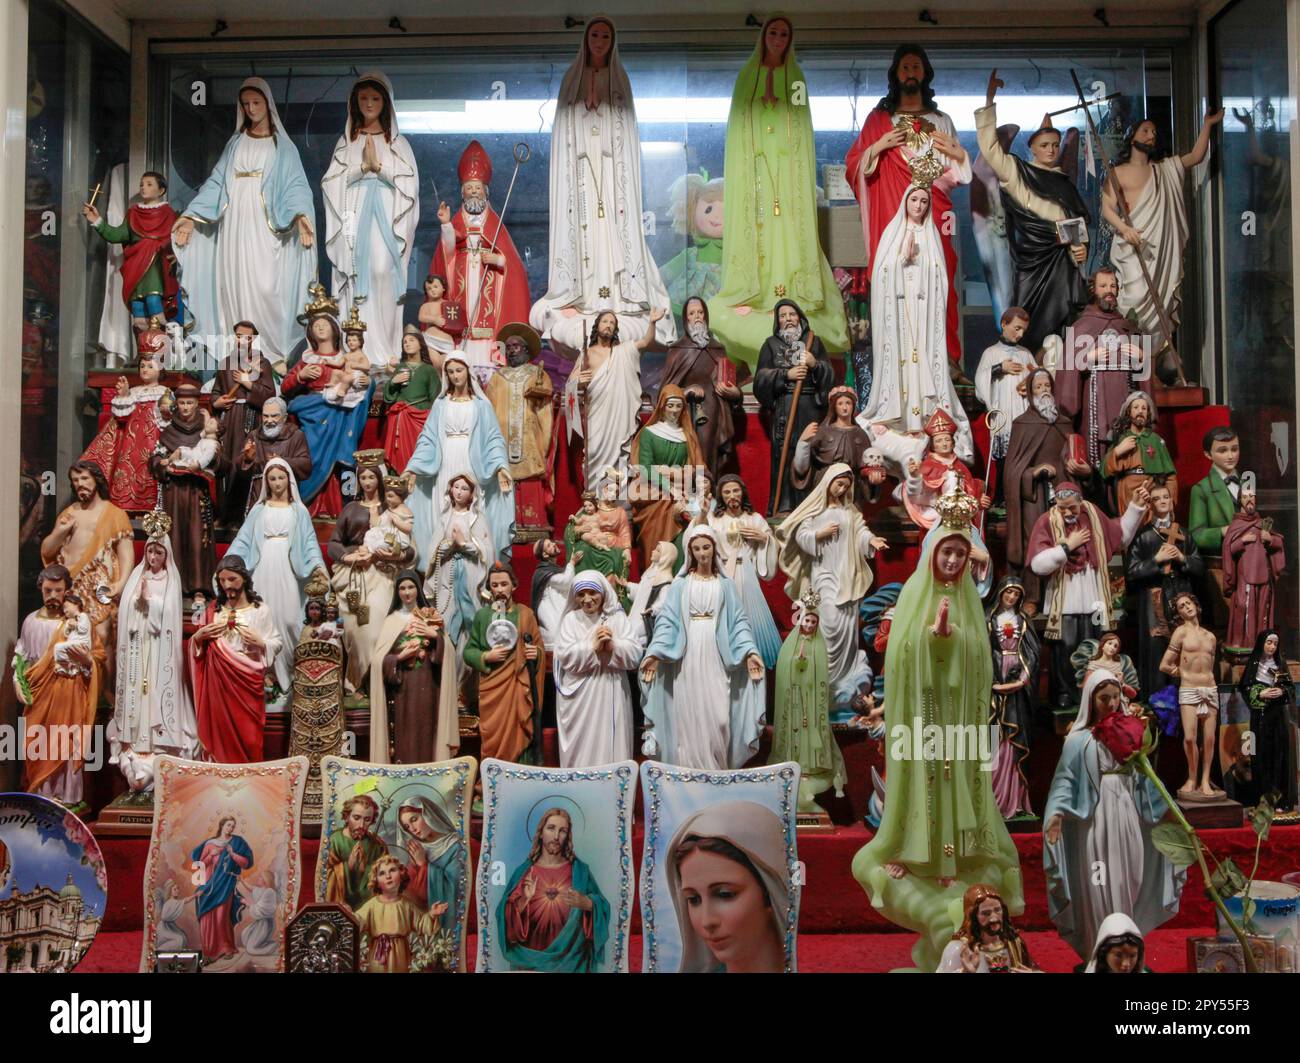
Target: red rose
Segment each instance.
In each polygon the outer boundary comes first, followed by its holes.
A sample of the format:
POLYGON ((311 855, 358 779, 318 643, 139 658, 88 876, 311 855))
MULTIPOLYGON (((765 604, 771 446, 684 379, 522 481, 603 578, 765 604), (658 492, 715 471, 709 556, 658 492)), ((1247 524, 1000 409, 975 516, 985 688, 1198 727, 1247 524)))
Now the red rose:
POLYGON ((1143 718, 1130 715, 1121 711, 1115 711, 1097 722, 1092 729, 1092 734, 1112 755, 1116 760, 1122 763, 1127 761, 1141 749, 1145 736, 1146 724, 1143 718))

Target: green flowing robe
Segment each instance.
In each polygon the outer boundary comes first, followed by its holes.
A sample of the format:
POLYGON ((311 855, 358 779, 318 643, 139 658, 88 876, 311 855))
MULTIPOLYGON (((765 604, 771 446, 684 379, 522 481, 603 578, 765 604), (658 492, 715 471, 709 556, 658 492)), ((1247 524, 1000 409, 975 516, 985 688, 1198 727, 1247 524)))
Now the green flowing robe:
POLYGON ((838 353, 849 348, 847 321, 841 294, 819 242, 816 196, 817 172, 808 83, 794 55, 792 40, 784 64, 771 70, 775 105, 764 103, 767 69, 762 66, 763 37, 736 81, 729 114, 725 149, 723 266, 721 291, 707 303, 712 328, 732 358, 754 368, 764 340, 772 334, 771 307, 784 296, 797 302, 828 351, 838 353), (736 306, 749 306, 752 313, 736 314, 736 306))
POLYGON ((992 674, 985 617, 968 567, 952 585, 940 582, 930 566, 935 548, 954 536, 970 539, 965 532, 949 531, 934 537, 924 548, 917 569, 904 586, 895 609, 884 667, 889 694, 886 723, 886 796, 882 821, 873 839, 854 857, 853 872, 875 906, 892 922, 922 933, 912 955, 919 968, 933 972, 960 918, 962 893, 973 883, 988 883, 998 889, 1013 916, 1023 911, 1023 891, 1017 850, 1001 817, 992 790, 993 751, 988 729, 992 674), (941 599, 949 597, 949 636, 939 638, 932 630, 941 599), (885 864, 902 864, 909 872, 900 879, 889 877, 885 864))
POLYGON ((841 753, 831 731, 829 719, 830 705, 829 669, 825 639, 819 630, 806 640, 796 625, 783 643, 776 666, 775 709, 769 765, 793 761, 800 765, 801 778, 828 779, 837 791, 842 789, 845 779, 845 769, 841 753), (802 643, 804 658, 798 659, 802 643))

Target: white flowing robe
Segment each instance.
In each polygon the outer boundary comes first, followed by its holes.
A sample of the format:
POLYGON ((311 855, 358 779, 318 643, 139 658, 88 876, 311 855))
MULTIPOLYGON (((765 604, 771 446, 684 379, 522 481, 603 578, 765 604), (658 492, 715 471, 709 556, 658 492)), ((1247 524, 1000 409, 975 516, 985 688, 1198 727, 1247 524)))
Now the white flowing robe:
POLYGON ((167 753, 191 759, 198 747, 197 720, 185 676, 182 613, 182 588, 167 537, 160 542, 167 553, 167 563, 158 574, 150 574, 142 561, 125 584, 118 618, 116 695, 113 719, 107 731, 112 753, 109 763, 118 763, 123 745, 140 754, 167 753), (147 611, 137 608, 142 580, 147 588, 147 611))
POLYGON ((681 661, 674 707, 675 750, 664 750, 664 762, 688 768, 723 769, 729 768, 731 711, 730 700, 730 676, 718 652, 716 628, 723 595, 721 580, 716 578, 702 579, 692 574, 686 577, 685 603, 688 615, 683 617, 687 633, 685 653, 681 661))
MULTIPOLYGON (((632 440, 640 425, 638 416, 641 404, 640 351, 633 341, 615 345, 604 363, 597 369, 587 387, 588 427, 589 434, 585 441, 586 463, 584 484, 594 486, 608 467, 624 469, 630 452, 632 440)), ((577 372, 570 375, 567 390, 573 393, 571 402, 566 399, 566 409, 572 410, 571 427, 581 434, 582 426, 576 394, 577 372)))
MULTIPOLYGON (((1130 220, 1143 235, 1142 254, 1157 297, 1166 309, 1172 326, 1176 329, 1180 321, 1184 249, 1189 236, 1184 181, 1185 169, 1179 156, 1173 155, 1153 164, 1148 182, 1134 204, 1129 204, 1130 220)), ((1141 331, 1152 336, 1163 336, 1157 309, 1141 273, 1137 251, 1125 240, 1117 236, 1111 244, 1110 258, 1119 275, 1119 312, 1124 315, 1134 310, 1141 331)))
POLYGON ((351 141, 345 133, 336 144, 329 167, 321 182, 326 211, 326 250, 333 268, 333 293, 339 301, 340 321, 346 318, 357 300, 361 319, 366 323, 365 351, 373 365, 384 366, 401 358, 402 308, 397 301, 406 295, 409 261, 419 217, 418 174, 413 152, 405 138, 394 134, 391 144, 382 136, 361 135, 351 141), (366 141, 371 141, 380 165, 379 173, 362 173, 362 159, 366 141))
MULTIPOLYGON (((474 401, 456 401, 443 397, 444 404, 441 464, 433 479, 433 524, 430 542, 434 546, 450 534, 441 527, 441 502, 451 481, 458 476, 467 475, 476 483, 470 452, 470 440, 480 408, 474 401)), ((416 544, 428 550, 428 544, 416 544)), ((475 494, 483 492, 481 484, 475 494)))
POLYGON ((677 336, 669 295, 646 243, 642 225, 641 146, 630 82, 614 47, 605 69, 595 73, 600 104, 594 111, 586 107, 585 43, 561 84, 552 131, 549 197, 549 272, 547 293, 533 305, 529 324, 569 351, 581 351, 584 329, 590 329, 590 315, 609 308, 618 315, 620 336, 636 341, 649 330, 649 311, 657 306, 666 313, 655 327, 658 342, 669 346, 677 336), (563 316, 567 307, 579 311, 577 316, 563 316))
POLYGON ((299 582, 290 559, 290 538, 296 529, 297 513, 295 507, 267 505, 262 508, 261 553, 256 568, 252 573, 254 586, 269 610, 279 642, 286 652, 276 654, 272 669, 276 682, 282 691, 291 692, 293 675, 293 649, 297 644, 302 627, 307 597, 299 582))
MULTIPOLYGON (((964 460, 972 462, 974 455, 970 424, 951 380, 947 347, 947 312, 948 280, 943 245, 931 214, 919 226, 906 219, 905 196, 896 215, 886 228, 877 251, 871 281, 871 309, 873 364, 872 390, 866 406, 858 415, 858 422, 868 431, 878 424, 899 433, 921 433, 935 408, 943 408, 957 424, 956 453, 964 460), (904 261, 910 232, 918 252, 911 262, 904 261)), ((886 457, 898 459, 886 449, 886 457)))
POLYGON ((620 610, 611 592, 605 599, 614 606, 593 618, 577 608, 570 608, 563 617, 552 652, 560 762, 562 768, 599 766, 633 758, 633 716, 628 671, 637 667, 641 656, 641 644, 634 632, 633 621, 620 610), (593 635, 599 625, 607 624, 613 632, 613 652, 604 660, 595 653, 593 635))
POLYGON ((1029 399, 1019 393, 1018 386, 1026 381, 1037 363, 1033 356, 1026 348, 999 340, 984 350, 975 375, 975 390, 977 396, 991 412, 995 410, 1001 411, 1005 418, 1003 426, 993 437, 993 457, 1000 458, 1005 456, 1009 442, 1012 421, 1028 409, 1029 399), (994 372, 1008 359, 1029 367, 1024 373, 1016 375, 1002 375, 995 378, 994 372))
POLYGON ((796 545, 811 559, 810 584, 820 595, 820 626, 827 648, 830 687, 835 705, 847 705, 861 683, 870 683, 873 675, 860 641, 860 599, 845 596, 845 574, 853 572, 857 566, 866 567, 866 560, 874 556, 871 533, 856 508, 829 506, 819 515, 801 523, 795 531, 796 545), (815 533, 833 524, 840 529, 836 536, 818 543, 815 533))

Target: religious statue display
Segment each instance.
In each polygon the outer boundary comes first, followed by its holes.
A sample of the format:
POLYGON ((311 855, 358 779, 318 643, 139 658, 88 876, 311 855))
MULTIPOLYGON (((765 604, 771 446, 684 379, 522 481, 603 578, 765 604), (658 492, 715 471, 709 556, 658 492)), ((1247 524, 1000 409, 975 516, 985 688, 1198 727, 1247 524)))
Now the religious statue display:
POLYGON ((817 795, 833 789, 836 797, 842 797, 847 775, 841 752, 831 732, 830 711, 832 701, 827 643, 820 630, 820 594, 810 589, 796 603, 792 629, 782 645, 776 665, 772 746, 769 755, 769 766, 789 761, 798 762, 800 770, 798 808, 801 813, 816 813, 821 809, 814 800, 817 795))
MULTIPOLYGON (((583 483, 589 488, 606 468, 623 468, 627 461, 633 437, 640 427, 639 412, 641 401, 640 358, 654 336, 648 331, 638 341, 621 341, 618 314, 607 309, 596 314, 589 334, 583 339, 579 361, 567 381, 564 401, 570 434, 575 431, 582 437, 583 483)), ((651 322, 657 321, 662 312, 657 308, 650 313, 651 322)))
POLYGON ((455 351, 444 359, 441 391, 429 411, 410 458, 402 472, 415 481, 409 502, 415 520, 413 537, 420 566, 429 567, 435 549, 447 534, 442 523, 442 511, 449 485, 459 476, 469 475, 490 524, 492 545, 501 559, 508 559, 514 536, 513 482, 509 470, 509 453, 492 405, 476 379, 467 355, 455 351))
MULTIPOLYGON (((92 461, 80 460, 70 466, 67 475, 74 499, 59 514, 51 531, 40 543, 40 558, 43 566, 58 565, 66 570, 69 582, 65 590, 78 596, 81 609, 89 618, 101 647, 115 645, 114 627, 121 593, 135 565, 132 527, 126 513, 109 500, 110 489, 103 470, 92 461)), ((113 676, 114 662, 110 659, 107 664, 109 680, 113 676)))
POLYGON ((1223 590, 1229 601, 1227 631, 1223 643, 1224 652, 1243 656, 1250 652, 1260 631, 1273 627, 1276 584, 1285 567, 1285 544, 1282 536, 1273 529, 1273 520, 1262 516, 1257 510, 1257 493, 1253 482, 1241 486, 1238 496, 1239 511, 1233 516, 1224 534, 1221 555, 1223 590))
POLYGON ((329 587, 325 567, 311 517, 300 498, 297 482, 287 462, 273 457, 264 470, 261 494, 224 556, 241 558, 251 576, 255 579, 283 650, 273 663, 271 673, 274 685, 272 701, 288 693, 293 687, 293 648, 298 643, 308 597, 323 596, 329 587))
MULTIPOLYGON (((263 357, 257 326, 249 321, 240 321, 234 325, 234 349, 217 370, 212 389, 211 406, 221 425, 221 504, 217 519, 219 525, 236 526, 241 522, 249 504, 249 496, 256 491, 252 484, 252 468, 257 465, 257 443, 254 444, 254 462, 245 465, 248 439, 258 439, 263 449, 262 465, 266 459, 265 448, 289 430, 284 407, 280 406, 277 424, 284 427, 263 432, 263 408, 268 401, 278 398, 277 382, 270 366, 263 357)), ((303 480, 310 472, 310 456, 304 442, 296 461, 306 460, 306 466, 295 467, 295 473, 303 480)), ((288 458, 282 446, 275 452, 288 458)))
POLYGON ((83 599, 73 591, 74 581, 63 564, 51 564, 42 570, 36 582, 44 604, 24 619, 11 664, 14 687, 25 728, 23 787, 29 792, 55 800, 74 812, 84 810, 84 769, 100 691, 105 679, 107 658, 104 645, 92 628, 83 599), (55 735, 73 735, 71 742, 55 743, 55 735))
POLYGON ((407 325, 402 336, 401 356, 384 385, 383 398, 386 405, 383 450, 390 468, 403 470, 412 455, 432 404, 440 392, 442 356, 435 363, 425 337, 416 326, 407 325))
POLYGON ((1142 933, 1148 933, 1176 915, 1187 870, 1176 866, 1152 844, 1152 829, 1169 811, 1158 789, 1129 762, 1118 761, 1106 739, 1113 731, 1112 715, 1123 712, 1121 687, 1113 674, 1100 670, 1092 672, 1084 683, 1078 716, 1065 740, 1043 814, 1044 830, 1043 860, 1047 879, 1049 912, 1061 936, 1084 961, 1092 957, 1105 919, 1114 912, 1129 912, 1142 933), (1102 861, 1108 873, 1096 875, 1097 861, 1102 861))
POLYGON ((1060 166, 1062 138, 1048 117, 1028 136, 1029 161, 1010 152, 999 139, 995 95, 1004 85, 994 69, 989 78, 985 106, 975 111, 976 132, 982 159, 996 175, 1000 189, 1008 243, 1014 267, 1013 303, 1027 310, 1030 323, 1022 342, 1032 353, 1041 350, 1047 337, 1059 334, 1086 300, 1086 284, 1080 268, 1087 258, 1087 248, 1082 240, 1091 217, 1074 181, 1060 166))
POLYGON ((368 379, 360 400, 349 406, 340 399, 338 374, 345 371, 346 356, 337 300, 326 294, 322 284, 313 284, 301 320, 305 325, 308 347, 281 383, 281 393, 307 439, 311 462, 310 474, 299 483, 303 500, 311 506, 313 515, 332 519, 341 513, 343 502, 336 469, 352 469, 352 456, 361 442, 375 385, 373 379, 368 379))
MULTIPOLYGON (((1092 300, 1069 325, 1072 347, 1064 352, 1055 379, 1055 393, 1061 409, 1075 419, 1075 423, 1086 444, 1087 463, 1098 469, 1108 450, 1128 428, 1118 426, 1134 387, 1135 377, 1150 365, 1144 349, 1144 339, 1132 322, 1118 311, 1118 281, 1114 270, 1106 266, 1094 272, 1090 282, 1092 300)), ((1153 423, 1152 411, 1148 409, 1148 421, 1153 423)), ((1171 464, 1165 473, 1174 471, 1171 464)))
POLYGON ((1043 614, 1048 618, 1043 638, 1050 644, 1051 699, 1056 708, 1074 706, 1077 689, 1070 658, 1074 650, 1083 640, 1113 629, 1113 597, 1107 568, 1110 558, 1128 547, 1144 518, 1148 499, 1146 489, 1140 486, 1120 519, 1106 516, 1095 504, 1084 500, 1077 484, 1065 481, 1057 486, 1053 507, 1038 518, 1030 532, 1026 550, 1026 564, 1045 584, 1043 614))
POLYGON ((120 269, 122 297, 130 312, 132 327, 137 333, 143 331, 154 317, 166 319, 169 304, 174 318, 178 291, 175 256, 171 244, 172 231, 178 216, 166 200, 167 181, 160 172, 149 170, 141 174, 138 187, 138 202, 130 204, 122 223, 114 225, 101 215, 93 203, 83 204, 82 215, 90 225, 107 243, 121 245, 123 249, 120 269))
POLYGON ((1204 455, 1210 462, 1210 470, 1204 478, 1193 485, 1190 492, 1188 528, 1198 548, 1211 554, 1222 550, 1223 538, 1239 509, 1242 478, 1237 472, 1241 451, 1240 441, 1237 432, 1229 426, 1218 426, 1206 432, 1202 445, 1204 455))
POLYGON ((309 765, 303 793, 302 818, 304 824, 319 825, 322 821, 322 756, 342 754, 345 741, 343 694, 344 649, 337 623, 326 619, 325 599, 316 597, 308 600, 298 641, 293 652, 289 756, 306 756, 309 765))
POLYGON ((553 386, 549 375, 537 359, 541 352, 541 338, 528 325, 515 321, 504 325, 495 335, 504 352, 505 363, 491 375, 484 390, 494 409, 506 446, 510 476, 514 484, 516 526, 521 529, 550 528, 549 507, 553 492, 549 464, 553 439, 553 386))
POLYGON ((653 412, 633 440, 629 464, 632 477, 628 491, 643 567, 649 565, 654 548, 662 541, 670 541, 680 548, 682 532, 690 517, 687 511, 688 496, 694 488, 697 472, 706 468, 704 454, 687 410, 685 393, 677 385, 667 384, 661 387, 653 412))
POLYGON ((545 650, 534 612, 513 598, 519 582, 511 566, 498 560, 488 568, 483 588, 490 603, 476 611, 463 652, 465 663, 478 673, 479 733, 483 757, 514 761, 531 748, 536 716, 541 707, 544 685, 545 650))
POLYGON ((712 327, 732 358, 751 367, 757 363, 771 327, 767 312, 775 300, 789 298, 800 305, 809 325, 831 351, 847 351, 849 340, 842 296, 820 245, 817 220, 816 161, 809 85, 795 55, 793 25, 787 16, 773 16, 763 24, 752 54, 737 78, 727 123, 724 175, 726 189, 721 290, 708 302, 712 327))
POLYGON ((1027 549, 1031 533, 1040 517, 1050 508, 1056 485, 1077 477, 1089 477, 1091 468, 1084 459, 1082 439, 1074 433, 1071 418, 1059 408, 1055 398, 1052 374, 1047 369, 1037 368, 1030 371, 1025 384, 1030 406, 1011 422, 1007 454, 1002 466, 1006 512, 1006 555, 1008 566, 1024 578, 1027 599, 1036 605, 1041 597, 1041 580, 1028 563, 1027 549))
POLYGON ((1201 585, 1205 572, 1204 560, 1193 539, 1175 519, 1174 499, 1168 484, 1157 478, 1148 488, 1149 522, 1138 531, 1127 549, 1125 571, 1127 588, 1138 593, 1138 637, 1141 689, 1149 696, 1165 684, 1161 669, 1161 661, 1168 647, 1173 603, 1178 592, 1193 590, 1201 585))
MULTIPOLYGON (((959 363, 961 356, 955 283, 957 260, 952 228, 932 222, 952 217, 951 188, 972 181, 971 160, 959 143, 953 119, 939 109, 932 88, 935 71, 923 47, 905 43, 896 49, 887 74, 888 91, 871 111, 846 159, 846 177, 861 208, 864 243, 868 252, 867 271, 872 290, 872 324, 879 343, 876 283, 897 284, 899 238, 907 245, 914 294, 919 280, 925 289, 927 313, 916 312, 916 337, 925 336, 924 346, 914 343, 898 349, 903 357, 908 350, 942 351, 947 359, 959 363), (914 189, 927 191, 924 214, 909 204, 914 189), (912 215, 914 210, 925 224, 921 233, 912 215)), ((902 308, 897 304, 898 292, 883 293, 879 305, 894 323, 893 336, 898 339, 897 316, 902 308)), ((946 361, 936 363, 946 378, 946 361)), ((939 385, 944 377, 936 377, 931 383, 939 385)))
POLYGON ((771 490, 770 515, 783 515, 794 509, 809 491, 796 487, 792 465, 797 453, 797 443, 808 427, 822 421, 826 416, 834 372, 820 338, 814 334, 800 306, 790 299, 782 299, 773 306, 771 334, 763 343, 754 380, 754 394, 768 414, 767 426, 771 448, 771 490))
POLYGON ((241 525, 247 512, 261 494, 265 468, 272 459, 280 459, 288 466, 299 485, 311 476, 313 465, 307 436, 288 415, 288 406, 282 398, 273 395, 263 402, 258 426, 244 438, 242 447, 234 458, 242 477, 240 486, 248 493, 239 501, 237 518, 230 522, 235 527, 241 525))
POLYGON ((387 474, 383 450, 370 449, 354 453, 357 473, 357 496, 346 505, 335 524, 325 550, 331 565, 331 587, 339 603, 345 658, 344 686, 347 694, 365 696, 369 689, 365 678, 370 671, 376 636, 393 595, 393 581, 400 568, 414 563, 416 552, 407 532, 404 545, 395 534, 393 543, 382 540, 373 551, 367 545, 366 538, 379 529, 390 500, 399 503, 408 496, 406 480, 387 474))
POLYGON ((396 574, 388 613, 379 620, 368 665, 370 677, 371 762, 407 765, 421 764, 431 759, 442 760, 458 752, 460 740, 456 710, 454 648, 449 659, 444 618, 426 598, 423 581, 418 573, 409 569, 396 574), (450 697, 443 695, 445 682, 450 697))
POLYGON ((1181 799, 1215 799, 1223 796, 1223 790, 1212 784, 1210 776, 1217 735, 1219 700, 1215 671, 1218 641, 1214 633, 1200 625, 1201 608, 1195 595, 1186 589, 1173 594, 1167 605, 1168 612, 1179 619, 1160 664, 1160 670, 1177 681, 1184 750, 1188 769, 1187 782, 1177 791, 1181 799))
POLYGON ((1036 971, 1023 938, 1011 923, 1011 916, 1005 901, 994 887, 980 883, 968 888, 962 898, 962 922, 941 956, 938 973, 999 973, 1036 971))
POLYGON ((155 353, 142 351, 136 368, 141 383, 132 386, 124 375, 118 378, 110 405, 111 416, 81 456, 81 460, 96 463, 108 478, 110 502, 128 512, 148 512, 158 504, 158 484, 149 468, 149 461, 165 423, 159 403, 168 389, 159 382, 163 364, 155 353))
MULTIPOLYGON (((917 967, 926 972, 936 970, 953 931, 948 906, 976 882, 988 883, 1006 899, 1008 911, 1018 915, 1024 904, 1019 858, 994 798, 991 776, 978 757, 943 748, 942 756, 912 757, 912 739, 904 743, 886 742, 887 799, 875 838, 854 857, 853 873, 875 907, 892 922, 922 934, 911 953, 917 967)), ((978 505, 967 495, 957 491, 939 502, 943 527, 923 548, 919 565, 898 596, 885 658, 889 724, 917 730, 930 725, 988 727, 992 669, 983 611, 969 569, 971 550, 970 525, 978 505)))
POLYGON ((333 270, 333 293, 344 317, 358 317, 366 326, 368 359, 376 366, 385 366, 399 356, 402 332, 401 302, 406 296, 405 280, 419 217, 419 179, 417 163, 408 141, 399 132, 392 86, 385 74, 371 70, 360 75, 349 90, 346 127, 335 146, 321 184, 326 220, 325 249, 333 270))
POLYGON ((777 539, 767 521, 755 512, 743 478, 729 473, 718 481, 716 498, 702 519, 716 534, 718 566, 736 584, 760 654, 767 669, 775 668, 781 645, 780 635, 761 584, 777 575, 777 539))
POLYGON ((855 416, 856 395, 851 387, 837 386, 829 392, 825 420, 806 427, 797 441, 792 466, 792 481, 796 488, 806 490, 819 480, 827 468, 834 464, 843 463, 858 472, 859 499, 875 500, 884 477, 872 473, 874 439, 856 423, 855 416))
POLYGON ((1266 628, 1258 634, 1254 649, 1244 665, 1238 688, 1250 709, 1250 729, 1255 738, 1254 751, 1251 755, 1251 775, 1256 801, 1272 796, 1273 807, 1279 811, 1295 811, 1297 807, 1297 779, 1294 725, 1296 706, 1295 684, 1282 648, 1280 631, 1266 628))
POLYGON ((641 144, 630 80, 619 56, 614 24, 603 16, 588 20, 577 56, 561 81, 553 123, 550 157, 550 223, 548 288, 528 314, 529 324, 572 358, 584 349, 592 317, 608 310, 616 317, 616 332, 635 342, 643 339, 669 345, 676 338, 670 300, 645 238, 642 222, 641 144))
POLYGON ((1028 386, 1031 372, 1040 366, 1036 358, 1020 341, 1029 325, 1028 313, 1022 308, 1012 306, 1001 314, 999 339, 983 351, 975 376, 976 395, 987 408, 998 426, 996 430, 990 429, 992 457, 997 460, 1001 470, 1009 446, 1012 427, 1015 420, 1029 409, 1032 401, 1028 386))
POLYGON ((790 601, 801 601, 810 590, 819 594, 819 628, 828 653, 831 709, 846 708, 862 687, 870 689, 873 674, 860 641, 860 606, 874 580, 868 561, 889 544, 867 526, 854 499, 855 472, 843 463, 830 466, 810 494, 776 529, 780 566, 787 578, 785 589, 790 601))
POLYGON ((872 320, 872 377, 870 397, 858 420, 877 437, 876 444, 895 465, 905 465, 907 456, 915 450, 914 440, 935 412, 941 410, 956 424, 956 451, 966 461, 974 460, 974 451, 969 421, 955 389, 950 368, 945 304, 952 283, 932 206, 934 187, 927 182, 928 173, 907 186, 875 249, 871 282, 872 320))
POLYGON ((445 203, 438 203, 439 239, 429 270, 430 280, 436 278, 442 282, 440 322, 431 319, 427 325, 459 340, 457 346, 468 355, 474 372, 486 385, 494 367, 502 364, 493 347, 505 325, 527 321, 531 307, 527 270, 500 216, 491 206, 489 197, 493 171, 490 155, 476 139, 465 148, 457 167, 462 200, 460 210, 453 214, 445 203))
POLYGON ((116 658, 118 663, 113 717, 107 732, 111 750, 110 762, 118 765, 132 790, 150 789, 153 777, 152 759, 159 752, 192 760, 199 747, 197 721, 189 688, 183 679, 186 666, 183 632, 183 590, 169 535, 170 519, 161 510, 154 510, 143 521, 147 535, 142 561, 132 570, 123 591, 117 627, 116 658))
POLYGON ((1208 157, 1211 131, 1223 120, 1224 110, 1206 114, 1193 147, 1184 155, 1171 154, 1161 143, 1156 123, 1151 118, 1139 119, 1125 131, 1123 145, 1114 157, 1110 180, 1103 185, 1102 216, 1118 236, 1111 244, 1110 260, 1117 270, 1120 288, 1119 309, 1125 315, 1133 314, 1142 333, 1162 338, 1160 346, 1174 338, 1164 335, 1164 319, 1176 331, 1181 318, 1181 290, 1184 251, 1188 236, 1187 204, 1184 189, 1184 175, 1197 167, 1208 157), (1121 195, 1128 223, 1119 212, 1121 195), (1139 256, 1145 261, 1145 277, 1138 263, 1139 256))
POLYGON ((1035 707, 1038 701, 1036 686, 1041 653, 1041 643, 1025 611, 1025 584, 1019 577, 1009 576, 1001 580, 995 589, 986 617, 993 668, 993 682, 990 703, 990 727, 997 727, 997 743, 992 782, 995 799, 1004 820, 1033 815, 1028 789, 1026 766, 1031 751, 1035 707))
POLYGON ((202 749, 214 762, 225 764, 262 762, 266 709, 266 679, 281 654, 287 652, 275 616, 254 588, 251 574, 243 558, 228 553, 217 566, 216 583, 220 598, 207 603, 201 624, 190 637, 190 664, 199 737, 202 749))
POLYGON ((676 342, 669 348, 661 379, 661 386, 674 385, 682 389, 686 397, 689 419, 693 425, 709 469, 716 479, 734 462, 734 441, 737 431, 737 421, 743 419, 742 395, 738 383, 742 382, 737 367, 711 329, 707 301, 703 295, 691 294, 685 298, 681 308, 683 330, 676 342))
POLYGON ((633 714, 628 672, 638 668, 644 648, 644 631, 625 611, 608 579, 591 568, 576 573, 550 649, 555 686, 560 766, 564 768, 590 767, 633 759, 633 714))
POLYGON ((1155 478, 1159 477, 1169 492, 1174 505, 1178 500, 1178 483, 1176 469, 1164 441, 1155 431, 1158 420, 1155 400, 1145 391, 1132 391, 1124 401, 1112 429, 1113 443, 1105 455, 1101 468, 1103 477, 1114 482, 1116 512, 1123 512, 1138 485, 1150 488, 1155 478))
POLYGON ((764 712, 766 675, 736 584, 718 570, 716 533, 708 525, 694 525, 683 538, 684 566, 664 595, 640 671, 641 680, 649 690, 642 705, 650 728, 642 749, 647 755, 678 766, 717 769, 742 767, 757 750, 764 712))
POLYGON ((314 233, 315 205, 298 150, 282 124, 269 84, 260 77, 249 77, 240 87, 234 132, 214 168, 172 229, 171 239, 181 270, 180 282, 187 314, 193 319, 192 331, 210 348, 219 348, 241 320, 257 322, 263 352, 274 363, 285 363, 300 339, 295 323, 301 301, 317 271, 314 233))

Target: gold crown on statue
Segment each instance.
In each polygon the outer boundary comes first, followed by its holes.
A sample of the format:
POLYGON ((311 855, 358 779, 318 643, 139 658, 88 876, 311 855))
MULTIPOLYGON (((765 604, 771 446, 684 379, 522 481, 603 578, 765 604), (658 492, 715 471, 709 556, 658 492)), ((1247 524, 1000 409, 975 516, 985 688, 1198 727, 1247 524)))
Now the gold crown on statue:
POLYGON ((968 530, 979 508, 978 501, 960 489, 955 489, 940 498, 934 506, 944 527, 956 530, 968 530))
POLYGON ((323 284, 317 281, 308 286, 310 298, 304 308, 303 320, 305 320, 322 314, 337 317, 339 309, 338 300, 327 294, 323 284))
POLYGON ((353 302, 348 316, 342 324, 342 330, 346 333, 364 333, 367 329, 367 324, 360 318, 359 305, 353 302))
POLYGON ((383 449, 373 448, 354 452, 353 457, 357 468, 377 468, 385 463, 385 453, 383 449))
POLYGON ((405 498, 410 492, 410 484, 407 478, 404 474, 391 474, 383 476, 383 484, 385 491, 391 490, 399 492, 405 498))
POLYGON ((169 515, 161 509, 155 509, 146 514, 141 520, 141 524, 147 536, 148 542, 157 542, 167 537, 171 529, 172 521, 169 515))
POLYGON ((799 601, 799 603, 804 613, 818 613, 821 602, 821 596, 819 592, 810 589, 803 594, 799 601))

